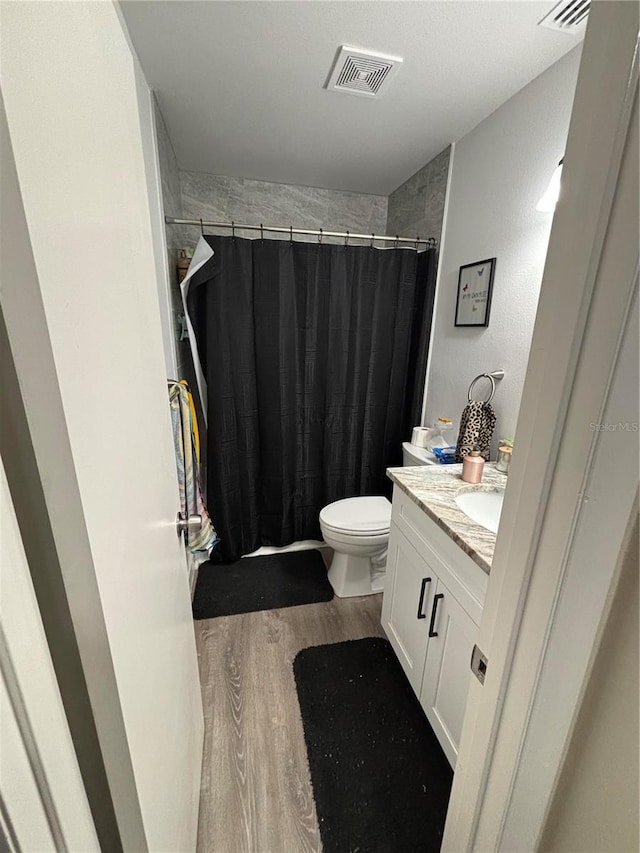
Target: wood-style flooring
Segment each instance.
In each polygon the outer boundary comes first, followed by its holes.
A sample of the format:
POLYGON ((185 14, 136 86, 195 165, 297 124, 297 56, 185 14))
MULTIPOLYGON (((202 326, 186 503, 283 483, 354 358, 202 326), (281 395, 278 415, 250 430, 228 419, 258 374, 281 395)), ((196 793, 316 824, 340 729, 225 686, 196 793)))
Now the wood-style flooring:
POLYGON ((381 594, 362 598, 335 599, 331 602, 203 620, 195 623, 205 719, 205 735, 197 853, 314 853, 322 850, 308 767, 305 744, 292 667, 293 659, 299 650, 311 646, 373 636, 384 636, 380 623, 381 594))

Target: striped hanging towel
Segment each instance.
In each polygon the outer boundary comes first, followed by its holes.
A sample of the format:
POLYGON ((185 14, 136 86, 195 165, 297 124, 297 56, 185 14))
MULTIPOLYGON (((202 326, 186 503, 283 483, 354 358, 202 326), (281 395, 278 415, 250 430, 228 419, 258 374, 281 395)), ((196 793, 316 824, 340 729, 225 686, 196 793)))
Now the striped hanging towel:
POLYGON ((491 443, 496 422, 496 416, 489 402, 479 401, 470 401, 465 407, 461 416, 460 427, 455 457, 457 462, 462 462, 464 457, 470 453, 474 446, 479 446, 481 454, 485 460, 489 462, 491 443))
POLYGON ((188 545, 191 552, 206 551, 208 554, 219 540, 213 526, 203 499, 199 479, 199 454, 197 424, 188 389, 185 383, 176 383, 169 385, 169 395, 179 487, 180 504, 183 517, 187 518, 191 515, 198 514, 202 520, 200 530, 194 533, 190 532, 188 538, 188 545))

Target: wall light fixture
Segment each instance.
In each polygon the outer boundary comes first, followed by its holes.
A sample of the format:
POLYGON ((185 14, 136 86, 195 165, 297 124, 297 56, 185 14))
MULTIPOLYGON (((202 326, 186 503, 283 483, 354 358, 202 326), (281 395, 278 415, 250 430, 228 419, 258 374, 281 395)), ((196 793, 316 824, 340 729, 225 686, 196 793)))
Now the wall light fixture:
POLYGON ((554 172, 547 188, 544 194, 537 203, 536 209, 541 212, 553 212, 560 194, 561 186, 561 177, 564 159, 562 158, 559 163, 554 172))

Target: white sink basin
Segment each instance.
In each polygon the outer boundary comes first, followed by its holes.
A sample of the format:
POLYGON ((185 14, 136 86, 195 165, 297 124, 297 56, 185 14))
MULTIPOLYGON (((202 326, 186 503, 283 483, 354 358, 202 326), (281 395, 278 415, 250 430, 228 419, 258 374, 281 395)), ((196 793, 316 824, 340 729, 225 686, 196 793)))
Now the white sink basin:
POLYGON ((504 491, 471 491, 461 493, 455 496, 454 500, 459 507, 471 520, 492 532, 497 533, 503 503, 504 491))

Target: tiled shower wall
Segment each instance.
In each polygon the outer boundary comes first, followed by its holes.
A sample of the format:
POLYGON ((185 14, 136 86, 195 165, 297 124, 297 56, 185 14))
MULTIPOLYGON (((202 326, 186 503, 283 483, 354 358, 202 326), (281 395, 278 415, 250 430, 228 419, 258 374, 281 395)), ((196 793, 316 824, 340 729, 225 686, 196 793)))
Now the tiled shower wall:
POLYGON ((405 236, 435 237, 439 245, 443 224, 445 199, 451 149, 449 146, 434 158, 392 193, 388 199, 388 214, 386 228, 387 234, 405 236))
MULTIPOLYGON (((215 221, 300 227, 305 228, 380 234, 385 232, 387 212, 387 197, 274 183, 238 178, 217 176, 201 173, 180 171, 183 217, 215 221)), ((189 227, 184 230, 190 243, 197 242, 199 228, 189 227)), ((268 239, 290 239, 285 235, 267 233, 268 239)), ((237 236, 256 237, 258 233, 236 231, 237 236)), ((230 234, 229 230, 207 229, 207 233, 230 234)), ((316 240, 314 237, 295 236, 295 240, 316 240)))
MULTIPOLYGON (((156 102, 155 109, 156 130, 164 212, 167 215, 180 217, 182 208, 179 173, 175 153, 161 113, 156 102)), ((168 268, 171 287, 173 328, 176 339, 176 352, 179 376, 174 378, 183 378, 189 373, 190 355, 186 341, 177 341, 177 316, 183 311, 180 290, 178 284, 176 266, 179 252, 185 243, 181 227, 166 225, 166 235, 168 254, 168 268)))

